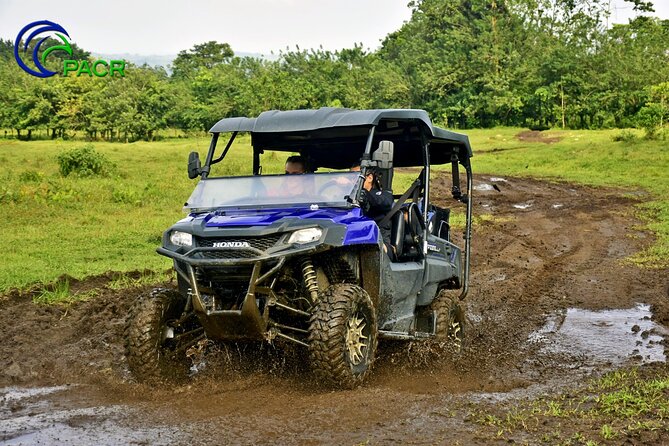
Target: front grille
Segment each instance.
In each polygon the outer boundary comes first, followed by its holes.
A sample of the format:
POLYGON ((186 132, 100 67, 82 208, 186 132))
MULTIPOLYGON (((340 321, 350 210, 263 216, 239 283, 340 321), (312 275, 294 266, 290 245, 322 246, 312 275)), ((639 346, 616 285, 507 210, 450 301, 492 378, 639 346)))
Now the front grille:
POLYGON ((252 275, 253 265, 234 265, 232 266, 206 267, 197 267, 195 271, 196 277, 199 282, 208 286, 212 283, 242 283, 247 285, 252 275))
POLYGON ((230 259, 249 258, 253 258, 258 257, 257 251, 246 249, 227 249, 223 248, 219 250, 203 251, 199 253, 200 257, 206 259, 230 259))
MULTIPOLYGON (((196 239, 198 247, 213 247, 215 243, 227 242, 238 243, 248 243, 250 247, 264 251, 274 246, 278 241, 282 234, 272 234, 265 236, 241 237, 223 237, 211 238, 197 237, 196 239)), ((207 257, 210 258, 234 258, 236 253, 244 250, 243 248, 235 248, 228 251, 233 253, 232 257, 207 257)), ((245 257, 253 257, 257 255, 254 252, 253 254, 245 257)), ((228 250, 228 248, 219 248, 223 250, 228 250)), ((242 257, 242 255, 240 254, 235 257, 242 257)), ((208 255, 213 252, 207 252, 208 255)), ((252 252, 251 250, 245 250, 247 251, 252 252)))

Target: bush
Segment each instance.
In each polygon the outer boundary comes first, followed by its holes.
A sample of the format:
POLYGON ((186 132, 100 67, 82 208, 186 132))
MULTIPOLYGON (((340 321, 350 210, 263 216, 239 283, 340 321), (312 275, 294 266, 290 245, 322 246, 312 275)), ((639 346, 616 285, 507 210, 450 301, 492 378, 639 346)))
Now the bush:
POLYGON ((662 122, 663 110, 658 104, 650 104, 640 109, 636 116, 637 124, 646 130, 646 139, 656 139, 658 130, 659 130, 662 122))
POLYGON ((637 136, 633 131, 629 130, 622 130, 621 132, 612 136, 612 140, 616 142, 631 142, 636 140, 637 136))
POLYGON ((39 172, 32 170, 26 170, 19 175, 19 181, 23 183, 38 182, 42 181, 43 175, 43 174, 39 172))
POLYGON ((104 155, 96 151, 91 144, 60 153, 57 158, 61 175, 66 176, 73 174, 84 177, 98 175, 104 176, 108 175, 113 165, 104 155))

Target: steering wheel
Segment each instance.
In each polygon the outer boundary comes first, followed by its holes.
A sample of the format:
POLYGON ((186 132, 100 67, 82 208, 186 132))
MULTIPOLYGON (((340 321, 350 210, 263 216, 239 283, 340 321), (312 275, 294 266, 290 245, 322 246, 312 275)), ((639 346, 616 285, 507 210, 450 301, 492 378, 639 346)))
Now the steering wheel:
POLYGON ((331 180, 323 184, 318 190, 316 195, 321 196, 325 190, 327 190, 335 186, 340 186, 342 185, 335 180, 331 180))

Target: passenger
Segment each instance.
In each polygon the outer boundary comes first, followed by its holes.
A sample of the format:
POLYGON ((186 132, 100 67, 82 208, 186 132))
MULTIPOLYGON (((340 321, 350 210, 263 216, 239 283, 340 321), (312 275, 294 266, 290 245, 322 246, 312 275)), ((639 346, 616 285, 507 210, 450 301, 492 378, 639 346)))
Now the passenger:
MULTIPOLYGON (((361 208, 364 215, 372 219, 378 224, 384 245, 384 252, 388 253, 392 260, 393 256, 389 254, 393 252, 390 242, 391 236, 391 224, 390 219, 381 225, 382 221, 388 213, 392 209, 394 202, 392 191, 388 190, 383 190, 379 178, 379 173, 373 169, 369 169, 365 178, 361 193, 360 200, 361 208)), ((350 170, 356 170, 355 167, 350 170)))

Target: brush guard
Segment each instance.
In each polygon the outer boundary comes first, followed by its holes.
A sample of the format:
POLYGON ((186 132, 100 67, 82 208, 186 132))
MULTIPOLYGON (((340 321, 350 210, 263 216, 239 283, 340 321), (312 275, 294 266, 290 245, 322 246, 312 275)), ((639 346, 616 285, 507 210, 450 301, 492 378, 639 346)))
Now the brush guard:
MULTIPOLYGON (((234 309, 221 310, 216 308, 215 297, 203 294, 197 280, 194 266, 186 263, 184 273, 177 270, 181 275, 185 275, 190 285, 188 300, 210 339, 219 340, 266 340, 270 342, 277 338, 284 339, 308 347, 307 343, 295 336, 304 337, 308 334, 307 330, 278 323, 270 318, 270 308, 274 308, 278 311, 283 311, 308 319, 312 315, 308 312, 283 303, 274 290, 275 280, 270 280, 284 265, 287 258, 283 257, 268 270, 261 274, 263 267, 263 261, 256 261, 253 265, 246 293, 241 303, 234 309)), ((319 294, 310 257, 304 257, 300 262, 304 276, 303 280, 306 285, 313 303, 313 296, 319 294)))

